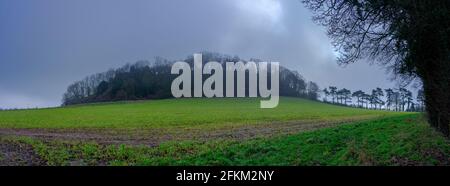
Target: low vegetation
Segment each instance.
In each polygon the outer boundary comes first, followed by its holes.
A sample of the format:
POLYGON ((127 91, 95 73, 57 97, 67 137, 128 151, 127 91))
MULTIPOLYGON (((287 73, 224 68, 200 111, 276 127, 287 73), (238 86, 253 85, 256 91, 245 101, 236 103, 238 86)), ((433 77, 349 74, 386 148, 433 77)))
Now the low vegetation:
POLYGON ((188 141, 175 141, 164 143, 156 147, 116 145, 100 145, 95 143, 54 141, 46 142, 25 137, 1 137, 2 142, 26 145, 31 145, 36 153, 42 158, 44 163, 50 165, 450 165, 450 142, 438 133, 428 127, 419 114, 411 114, 364 122, 358 122, 333 128, 322 129, 310 132, 305 132, 292 135, 284 135, 268 138, 260 138, 246 141, 226 140, 214 140, 206 142, 188 141))
POLYGON ((400 113, 352 108, 325 104, 314 101, 296 98, 284 97, 280 99, 279 107, 272 109, 259 109, 259 99, 246 98, 196 99, 173 99, 149 101, 125 102, 90 104, 57 108, 4 111, 0 111, 0 128, 20 128, 67 129, 78 129, 93 128, 126 129, 161 128, 179 127, 188 128, 197 128, 229 126, 237 126, 249 124, 258 124, 274 122, 295 121, 337 121, 345 119, 363 119, 379 117, 390 115, 400 115, 405 113, 400 113))
POLYGON ((362 109, 333 105, 305 99, 282 97, 279 106, 274 109, 259 109, 259 99, 246 98, 240 99, 229 98, 217 99, 180 99, 92 104, 43 109, 0 111, 0 164, 5 165, 450 165, 450 142, 427 126, 422 114, 407 112, 394 112, 362 109))

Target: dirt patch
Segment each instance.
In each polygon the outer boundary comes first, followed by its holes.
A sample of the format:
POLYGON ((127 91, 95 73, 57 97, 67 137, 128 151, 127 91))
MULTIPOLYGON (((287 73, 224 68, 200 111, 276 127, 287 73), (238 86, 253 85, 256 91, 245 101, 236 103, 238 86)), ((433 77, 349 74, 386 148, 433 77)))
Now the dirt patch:
POLYGON ((434 159, 438 160, 437 162, 438 164, 436 165, 445 166, 449 166, 450 164, 450 157, 448 156, 443 152, 438 149, 429 149, 426 151, 421 153, 425 156, 428 157, 432 157, 434 159))
POLYGON ((34 152, 32 147, 30 145, 8 142, 0 141, 0 165, 3 166, 32 166, 45 165, 45 162, 34 152))

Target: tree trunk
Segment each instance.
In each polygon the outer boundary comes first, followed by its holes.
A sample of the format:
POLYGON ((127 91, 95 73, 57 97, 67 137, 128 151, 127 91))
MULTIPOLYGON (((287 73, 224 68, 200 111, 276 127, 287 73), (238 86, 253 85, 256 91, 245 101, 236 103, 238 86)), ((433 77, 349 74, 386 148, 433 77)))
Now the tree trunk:
POLYGON ((425 99, 425 103, 429 122, 431 126, 439 131, 445 135, 445 136, 450 137, 450 131, 449 127, 450 123, 450 80, 449 78, 450 72, 448 64, 442 62, 438 64, 429 65, 428 67, 435 67, 429 70, 429 74, 422 77, 424 86, 425 99))

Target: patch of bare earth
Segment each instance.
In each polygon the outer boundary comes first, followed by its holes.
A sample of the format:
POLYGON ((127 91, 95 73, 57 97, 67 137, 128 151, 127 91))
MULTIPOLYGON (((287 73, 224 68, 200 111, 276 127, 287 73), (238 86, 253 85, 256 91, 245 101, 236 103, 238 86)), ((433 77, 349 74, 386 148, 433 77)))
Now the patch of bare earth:
POLYGON ((32 166, 45 165, 45 162, 36 154, 31 146, 26 144, 7 142, 1 141, 0 144, 0 165, 3 166, 32 166))

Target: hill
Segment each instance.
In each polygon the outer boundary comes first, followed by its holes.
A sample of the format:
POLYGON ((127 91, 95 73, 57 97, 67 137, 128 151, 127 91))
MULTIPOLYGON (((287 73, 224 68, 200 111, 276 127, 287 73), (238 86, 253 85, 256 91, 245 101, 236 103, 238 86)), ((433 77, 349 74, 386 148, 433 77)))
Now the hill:
MULTIPOLYGON (((84 103, 89 103, 115 101, 132 100, 161 99, 172 98, 171 85, 173 81, 178 75, 171 73, 172 65, 178 61, 184 61, 193 68, 194 59, 192 55, 187 58, 175 61, 170 61, 157 56, 153 62, 145 61, 139 61, 133 64, 127 64, 117 69, 111 69, 105 72, 91 75, 84 78, 69 85, 63 96, 63 105, 70 105, 84 103)), ((279 96, 285 96, 306 98, 315 100, 319 98, 319 88, 317 84, 311 81, 306 81, 297 71, 293 71, 280 65, 279 78, 279 96)), ((258 64, 263 60, 257 59, 243 60, 237 56, 233 56, 209 52, 202 52, 203 63, 214 61, 222 65, 222 73, 226 75, 226 63, 230 62, 234 63, 241 62, 245 64, 249 62, 254 62, 258 64)), ((249 71, 245 71, 245 86, 240 88, 246 89, 246 97, 248 97, 249 82, 250 76, 249 71)), ((234 88, 236 95, 238 73, 235 72, 234 79, 235 83, 234 88)), ((202 74, 203 81, 213 74, 202 74)), ((224 87, 226 84, 226 78, 224 78, 224 87)), ((270 80, 267 85, 270 87, 270 80)), ((240 69, 246 67, 236 67, 240 69)), ((192 72, 191 77, 195 75, 192 72)), ((271 78, 269 73, 268 78, 271 78)))
POLYGON ((178 127, 212 127, 249 124, 257 124, 274 122, 295 121, 325 121, 356 120, 373 118, 390 115, 397 115, 403 113, 397 113, 384 111, 360 109, 326 104, 305 99, 285 97, 280 98, 279 106, 273 109, 259 109, 259 99, 255 98, 216 98, 212 99, 202 98, 171 99, 159 100, 101 103, 78 105, 55 108, 5 111, 0 111, 0 128, 116 128, 133 128, 178 127))

